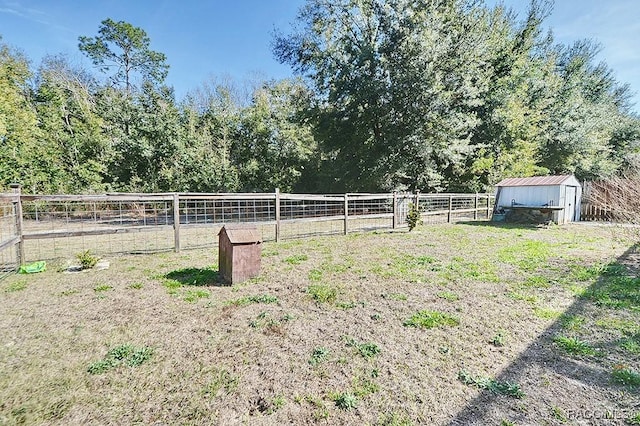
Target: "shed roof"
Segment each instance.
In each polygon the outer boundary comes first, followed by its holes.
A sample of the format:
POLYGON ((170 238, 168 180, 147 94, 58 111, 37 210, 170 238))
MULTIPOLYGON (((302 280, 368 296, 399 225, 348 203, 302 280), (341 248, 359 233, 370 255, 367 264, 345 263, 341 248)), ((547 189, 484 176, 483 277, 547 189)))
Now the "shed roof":
POLYGON ((565 184, 575 186, 579 186, 579 183, 573 175, 559 175, 555 176, 539 176, 523 178, 506 178, 499 182, 496 186, 499 187, 528 186, 553 186, 565 184))
POLYGON ((261 236, 257 228, 253 227, 242 226, 234 225, 225 225, 220 231, 218 235, 225 233, 232 244, 244 244, 261 243, 261 236))

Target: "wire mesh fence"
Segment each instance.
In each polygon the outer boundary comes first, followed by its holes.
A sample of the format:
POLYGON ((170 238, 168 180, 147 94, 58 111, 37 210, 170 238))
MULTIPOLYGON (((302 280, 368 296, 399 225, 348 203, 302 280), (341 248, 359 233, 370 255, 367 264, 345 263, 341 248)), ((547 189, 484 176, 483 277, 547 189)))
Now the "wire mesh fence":
POLYGON ((449 222, 454 222, 471 220, 486 219, 490 217, 493 204, 493 196, 485 194, 420 194, 416 196, 418 200, 418 205, 422 213, 423 222, 431 224, 449 222))
MULTIPOLYGON (((77 195, 22 195, 18 200, 13 194, 1 199, 0 240, 8 240, 18 235, 25 256, 24 261, 69 258, 87 249, 99 255, 114 253, 144 253, 217 246, 219 229, 226 224, 239 223, 256 226, 261 232, 263 241, 406 227, 406 217, 411 203, 418 202, 426 223, 486 218, 493 196, 486 194, 354 194, 330 195, 304 194, 283 194, 276 193, 250 194, 208 194, 194 193, 77 195), (15 206, 16 200, 22 210, 20 232, 16 228, 17 219, 15 206)), ((14 268, 18 260, 15 248, 0 251, 0 261, 14 268)))
POLYGON ((0 194, 0 278, 12 273, 17 269, 19 261, 18 258, 17 246, 19 239, 19 232, 17 228, 17 210, 18 196, 14 194, 0 194))

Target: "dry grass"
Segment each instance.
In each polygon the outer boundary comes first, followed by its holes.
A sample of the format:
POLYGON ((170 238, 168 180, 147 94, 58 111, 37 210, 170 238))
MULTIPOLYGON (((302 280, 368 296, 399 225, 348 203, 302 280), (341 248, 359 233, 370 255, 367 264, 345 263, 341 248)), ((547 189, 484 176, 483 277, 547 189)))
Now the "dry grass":
POLYGON ((616 416, 609 424, 622 424, 639 411, 633 373, 640 371, 639 346, 640 295, 622 266, 603 267, 613 261, 632 261, 626 245, 604 228, 577 225, 547 229, 463 224, 426 226, 413 232, 359 234, 264 244, 262 277, 232 288, 216 284, 215 250, 112 257, 109 270, 64 274, 51 265, 44 274, 15 276, 0 282, 0 424, 333 424, 519 424, 560 424, 562 416, 571 424, 588 411, 616 416), (406 322, 419 312, 436 312, 459 322, 430 328, 407 326, 406 322), (597 352, 569 353, 556 343, 560 336, 590 345, 597 352), (108 363, 104 371, 94 366, 102 362, 108 363), (145 357, 131 358, 138 350, 145 357))

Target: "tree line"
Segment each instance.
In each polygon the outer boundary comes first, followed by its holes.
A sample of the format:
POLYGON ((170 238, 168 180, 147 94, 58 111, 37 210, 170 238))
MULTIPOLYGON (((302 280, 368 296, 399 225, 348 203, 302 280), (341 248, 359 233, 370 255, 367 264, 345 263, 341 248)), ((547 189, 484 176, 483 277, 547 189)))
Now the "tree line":
POLYGON ((632 109, 629 86, 618 82, 606 63, 596 61, 599 45, 586 39, 567 46, 557 43, 542 26, 552 4, 533 1, 524 19, 502 6, 489 7, 481 0, 307 0, 291 29, 273 34, 273 52, 278 60, 291 66, 297 78, 244 85, 222 80, 204 83, 178 101, 165 81, 170 67, 164 54, 152 50, 147 32, 124 21, 103 20, 95 37, 80 36, 78 49, 96 66, 92 71, 72 64, 63 56, 46 57, 35 70, 24 55, 0 42, 0 187, 21 182, 25 192, 40 193, 197 191, 201 192, 272 191, 277 187, 284 191, 325 192, 414 190, 481 191, 507 176, 573 173, 580 179, 602 179, 638 165, 640 121, 632 109))

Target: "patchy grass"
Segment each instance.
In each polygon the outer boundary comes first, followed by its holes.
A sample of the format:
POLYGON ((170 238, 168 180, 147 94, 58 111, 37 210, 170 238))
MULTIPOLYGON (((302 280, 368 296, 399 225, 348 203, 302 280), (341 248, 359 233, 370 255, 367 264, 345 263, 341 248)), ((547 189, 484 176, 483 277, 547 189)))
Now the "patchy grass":
POLYGON ((260 295, 256 295, 246 296, 228 301, 226 304, 228 306, 234 306, 241 307, 253 304, 268 304, 279 303, 279 299, 275 296, 264 294, 260 295))
POLYGON ((205 298, 209 298, 211 294, 208 290, 198 289, 194 289, 196 290, 189 289, 184 293, 183 300, 187 301, 188 302, 195 302, 200 299, 205 298))
POLYGON ((131 367, 136 367, 141 365, 150 359, 153 354, 153 349, 146 347, 137 348, 129 344, 125 344, 113 348, 109 350, 102 360, 97 361, 90 364, 87 369, 87 372, 91 374, 102 374, 112 369, 125 365, 131 367))
POLYGON ((441 312, 427 310, 423 310, 416 313, 403 322, 403 325, 410 327, 423 328, 427 329, 437 327, 451 327, 459 325, 460 321, 458 318, 441 312))
POLYGON ((17 292, 23 290, 27 288, 27 281, 25 280, 17 280, 19 281, 12 282, 5 286, 4 291, 7 293, 17 292))
POLYGON ((459 300, 459 296, 455 293, 447 291, 444 291, 437 293, 437 296, 445 300, 451 301, 455 301, 459 300))
POLYGON ((309 364, 315 366, 327 360, 330 353, 329 349, 328 349, 324 347, 318 347, 313 349, 313 351, 309 360, 309 364))
MULTIPOLYGON (((640 257, 608 227, 577 225, 550 228, 476 223, 427 225, 414 232, 365 233, 264 244, 261 277, 231 287, 218 284, 215 251, 211 249, 110 258, 110 269, 82 274, 64 274, 54 268, 39 274, 7 277, 0 285, 0 424, 344 424, 403 425, 558 424, 588 406, 625 414, 630 425, 637 412, 640 335, 636 280, 640 257)), ((354 227, 367 227, 354 220, 354 227)))
POLYGON ((371 359, 380 354, 381 350, 377 344, 372 342, 364 342, 360 343, 348 336, 343 336, 344 339, 347 346, 350 347, 356 348, 358 352, 363 358, 367 359, 371 359))
POLYGON ((95 287, 94 286, 94 291, 97 293, 105 292, 113 289, 113 287, 109 285, 103 284, 102 284, 95 287))
POLYGON ((622 365, 616 365, 611 373, 612 381, 618 384, 633 387, 640 387, 640 373, 637 372, 626 366, 622 365))
POLYGON ((232 394, 238 387, 240 378, 226 369, 224 368, 213 368, 211 372, 207 374, 208 379, 206 384, 202 390, 202 394, 210 398, 217 398, 221 392, 227 395, 232 394))
POLYGON ((334 304, 337 298, 338 291, 335 287, 324 284, 314 284, 307 287, 307 292, 312 298, 314 300, 319 303, 325 303, 334 304))
POLYGON ((460 370, 458 374, 458 379, 464 384, 479 387, 477 388, 488 390, 493 393, 512 397, 520 399, 524 397, 525 395, 518 384, 505 381, 499 381, 487 376, 476 376, 464 370, 460 370))
POLYGON ((593 348, 590 344, 575 337, 567 337, 562 335, 558 335, 553 339, 557 346, 563 350, 567 353, 571 355, 576 355, 593 356, 598 354, 595 348, 593 348))
POLYGON ((356 408, 358 404, 358 400, 356 396, 350 393, 346 392, 341 392, 343 393, 338 393, 331 396, 331 398, 334 402, 337 407, 342 410, 350 410, 356 408))
POLYGON ((305 254, 297 254, 285 258, 283 262, 293 265, 298 265, 308 260, 308 256, 305 254))

